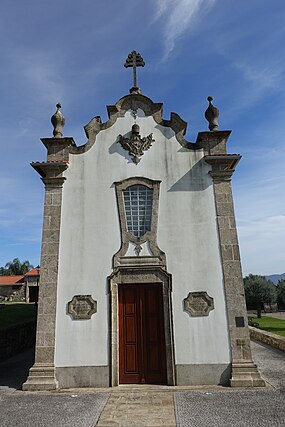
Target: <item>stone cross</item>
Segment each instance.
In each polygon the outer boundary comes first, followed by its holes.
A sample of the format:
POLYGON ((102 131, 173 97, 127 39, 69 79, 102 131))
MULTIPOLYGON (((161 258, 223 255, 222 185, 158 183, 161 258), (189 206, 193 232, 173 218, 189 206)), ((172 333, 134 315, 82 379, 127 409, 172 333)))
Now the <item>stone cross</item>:
POLYGON ((145 65, 145 63, 139 52, 133 51, 128 55, 128 56, 124 65, 124 67, 128 68, 129 67, 133 67, 133 89, 138 89, 137 80, 137 73, 136 68, 140 66, 144 67, 145 65))

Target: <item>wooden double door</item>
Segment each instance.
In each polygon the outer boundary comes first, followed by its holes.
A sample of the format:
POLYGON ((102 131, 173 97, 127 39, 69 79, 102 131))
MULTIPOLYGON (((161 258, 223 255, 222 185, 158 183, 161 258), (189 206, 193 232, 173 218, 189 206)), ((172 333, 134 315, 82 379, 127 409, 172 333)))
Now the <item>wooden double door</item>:
POLYGON ((166 354, 164 324, 162 284, 120 284, 119 289, 119 381, 122 384, 166 384, 167 380, 166 363, 166 354))

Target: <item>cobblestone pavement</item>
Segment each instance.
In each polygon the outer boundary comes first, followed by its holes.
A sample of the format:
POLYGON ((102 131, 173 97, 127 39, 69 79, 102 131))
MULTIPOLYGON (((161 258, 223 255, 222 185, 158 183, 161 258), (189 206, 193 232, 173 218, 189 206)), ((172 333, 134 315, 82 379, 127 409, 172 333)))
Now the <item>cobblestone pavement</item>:
POLYGON ((146 426, 153 427, 157 426, 202 427, 277 427, 285 425, 285 353, 262 344, 252 342, 253 356, 264 378, 269 384, 267 388, 245 389, 240 390, 220 387, 197 387, 137 386, 121 386, 111 389, 93 389, 67 390, 59 392, 24 393, 16 389, 19 385, 19 378, 23 379, 27 373, 27 368, 31 361, 32 355, 27 353, 23 355, 23 366, 26 366, 26 373, 20 373, 21 359, 20 355, 8 361, 0 363, 0 427, 83 427, 146 426))
MULTIPOLYGON (((251 341, 251 345, 254 361, 258 366, 263 377, 269 384, 275 388, 285 390, 285 352, 282 351, 261 343, 253 341, 251 341)), ((284 405, 285 403, 285 397, 284 399, 284 405)))
POLYGON ((279 427, 284 426, 285 414, 285 394, 279 390, 265 389, 249 389, 251 390, 226 391, 190 392, 181 392, 175 393, 175 402, 177 421, 177 427, 279 427))
POLYGON ((0 427, 93 427, 95 426, 109 395, 106 393, 82 393, 78 394, 68 393, 24 393, 19 391, 12 393, 0 392, 0 427))

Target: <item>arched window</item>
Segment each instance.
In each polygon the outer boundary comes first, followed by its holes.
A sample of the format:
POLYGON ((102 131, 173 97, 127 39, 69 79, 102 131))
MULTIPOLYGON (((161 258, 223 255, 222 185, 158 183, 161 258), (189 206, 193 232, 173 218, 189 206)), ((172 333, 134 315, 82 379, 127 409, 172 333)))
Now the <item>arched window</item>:
POLYGON ((127 225, 127 230, 135 236, 138 237, 142 237, 147 231, 151 231, 152 206, 153 198, 153 190, 143 185, 132 185, 123 190, 124 198, 124 202, 127 225))

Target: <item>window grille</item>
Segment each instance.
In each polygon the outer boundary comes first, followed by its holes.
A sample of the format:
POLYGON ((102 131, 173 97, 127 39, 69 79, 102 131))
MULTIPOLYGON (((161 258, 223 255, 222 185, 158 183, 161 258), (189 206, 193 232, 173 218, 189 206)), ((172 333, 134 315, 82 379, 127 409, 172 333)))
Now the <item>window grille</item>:
POLYGON ((128 231, 137 237, 142 237, 146 232, 151 230, 152 203, 153 199, 153 190, 145 186, 141 185, 134 185, 129 187, 123 191, 124 195, 124 199, 127 227, 128 231))

